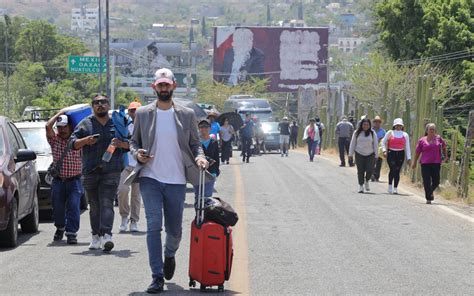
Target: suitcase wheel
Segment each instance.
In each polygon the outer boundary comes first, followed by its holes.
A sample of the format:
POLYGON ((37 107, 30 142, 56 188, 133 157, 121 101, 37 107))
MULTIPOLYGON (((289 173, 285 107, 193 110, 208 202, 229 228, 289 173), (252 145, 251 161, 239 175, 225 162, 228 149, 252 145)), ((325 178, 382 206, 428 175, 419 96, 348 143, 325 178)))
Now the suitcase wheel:
POLYGON ((192 279, 190 279, 189 283, 189 287, 196 287, 196 281, 192 279))
POLYGON ((202 292, 206 291, 206 286, 201 284, 200 287, 200 291, 202 292))
POLYGON ((218 287, 218 292, 220 293, 224 292, 224 287, 225 286, 221 285, 219 286, 218 287))

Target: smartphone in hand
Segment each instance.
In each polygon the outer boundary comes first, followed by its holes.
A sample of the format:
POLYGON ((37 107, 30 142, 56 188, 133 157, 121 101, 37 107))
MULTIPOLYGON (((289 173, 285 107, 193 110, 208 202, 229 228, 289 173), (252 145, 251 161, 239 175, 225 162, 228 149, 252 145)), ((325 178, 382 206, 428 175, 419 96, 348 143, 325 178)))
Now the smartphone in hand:
POLYGON ((95 134, 91 136, 95 139, 98 139, 100 136, 100 134, 95 134))

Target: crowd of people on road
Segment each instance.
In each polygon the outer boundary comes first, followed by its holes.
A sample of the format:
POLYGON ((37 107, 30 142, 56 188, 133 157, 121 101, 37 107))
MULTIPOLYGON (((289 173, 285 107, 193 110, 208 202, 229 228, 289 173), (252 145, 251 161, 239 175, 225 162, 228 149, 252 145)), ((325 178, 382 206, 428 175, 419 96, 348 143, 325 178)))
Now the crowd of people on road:
MULTIPOLYGON (((46 135, 52 150, 53 162, 59 171, 52 181, 52 193, 54 224, 57 229, 52 240, 61 241, 66 236, 68 244, 77 244, 77 234, 80 224, 80 197, 85 193, 89 203, 89 218, 92 231, 89 249, 110 252, 113 248, 114 200, 118 198, 119 213, 121 217, 119 232, 137 232, 142 199, 146 216, 148 257, 153 280, 147 290, 150 294, 163 291, 164 281, 173 278, 176 264, 175 255, 181 242, 183 216, 187 182, 194 186, 196 200, 199 193, 199 176, 202 169, 207 170, 204 193, 205 197, 211 197, 222 164, 230 164, 235 137, 240 137, 243 163, 248 163, 253 153, 252 147, 258 125, 247 113, 242 126, 236 131, 227 118, 221 126, 216 120, 217 115, 211 112, 206 119, 198 121, 193 110, 173 102, 173 93, 177 86, 172 70, 161 68, 155 74, 156 79, 152 86, 158 99, 145 106, 132 101, 128 107, 125 136, 111 114, 108 96, 96 95, 91 102, 93 114, 84 119, 74 128, 62 109, 46 123, 46 135), (161 233, 164 225, 166 234, 163 247, 161 233)), ((388 193, 397 194, 401 171, 404 161, 411 162, 410 139, 404 128, 403 120, 398 118, 393 121, 393 129, 387 132, 381 126, 382 120, 378 115, 372 120, 364 116, 355 126, 344 115, 335 130, 339 150, 340 166, 345 167, 347 153, 349 166, 357 166, 359 192, 370 191, 369 181, 379 181, 382 163, 385 158, 390 169, 388 177, 388 193)), ((416 169, 416 162, 420 159, 427 204, 434 199, 433 193, 439 184, 440 165, 446 155, 446 145, 443 139, 438 135, 434 124, 427 124, 426 135, 418 140, 412 168, 416 169)), ((312 118, 304 129, 302 140, 307 144, 309 160, 313 162, 316 155, 320 154, 325 127, 319 118, 312 118)), ((288 157, 290 148, 295 149, 298 138, 299 126, 285 117, 278 125, 281 156, 288 157)))

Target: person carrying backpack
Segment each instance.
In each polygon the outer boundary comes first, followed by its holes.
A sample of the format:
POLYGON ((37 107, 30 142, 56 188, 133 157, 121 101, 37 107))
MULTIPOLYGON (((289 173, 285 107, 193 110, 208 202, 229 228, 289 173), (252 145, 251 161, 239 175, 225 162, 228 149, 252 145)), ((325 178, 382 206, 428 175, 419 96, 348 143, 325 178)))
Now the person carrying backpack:
POLYGON ((318 145, 319 149, 318 154, 320 154, 321 149, 322 151, 323 134, 325 130, 325 127, 323 123, 321 122, 319 117, 316 117, 315 120, 318 127, 320 138, 318 145))

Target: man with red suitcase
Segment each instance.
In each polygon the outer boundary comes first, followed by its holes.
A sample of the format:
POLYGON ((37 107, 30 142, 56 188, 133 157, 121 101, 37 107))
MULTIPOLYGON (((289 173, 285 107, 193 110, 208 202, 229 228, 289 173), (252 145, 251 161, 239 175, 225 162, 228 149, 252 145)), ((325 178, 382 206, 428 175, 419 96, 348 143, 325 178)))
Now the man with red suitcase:
POLYGON ((187 181, 194 185, 199 184, 200 169, 208 167, 198 136, 197 120, 193 110, 173 102, 173 92, 177 86, 173 73, 169 69, 161 68, 155 74, 155 81, 152 86, 156 93, 158 98, 155 102, 140 108, 136 111, 135 124, 132 138, 130 142, 131 150, 138 163, 131 175, 125 182, 139 182, 145 210, 147 223, 147 244, 150 264, 153 280, 147 290, 148 293, 159 293, 163 291, 164 285, 164 279, 169 280, 173 277, 175 268, 175 254, 180 244, 182 232, 182 222, 187 181), (162 247, 161 232, 164 219, 166 236, 164 253, 162 247), (163 252, 165 257, 163 262, 163 252))

